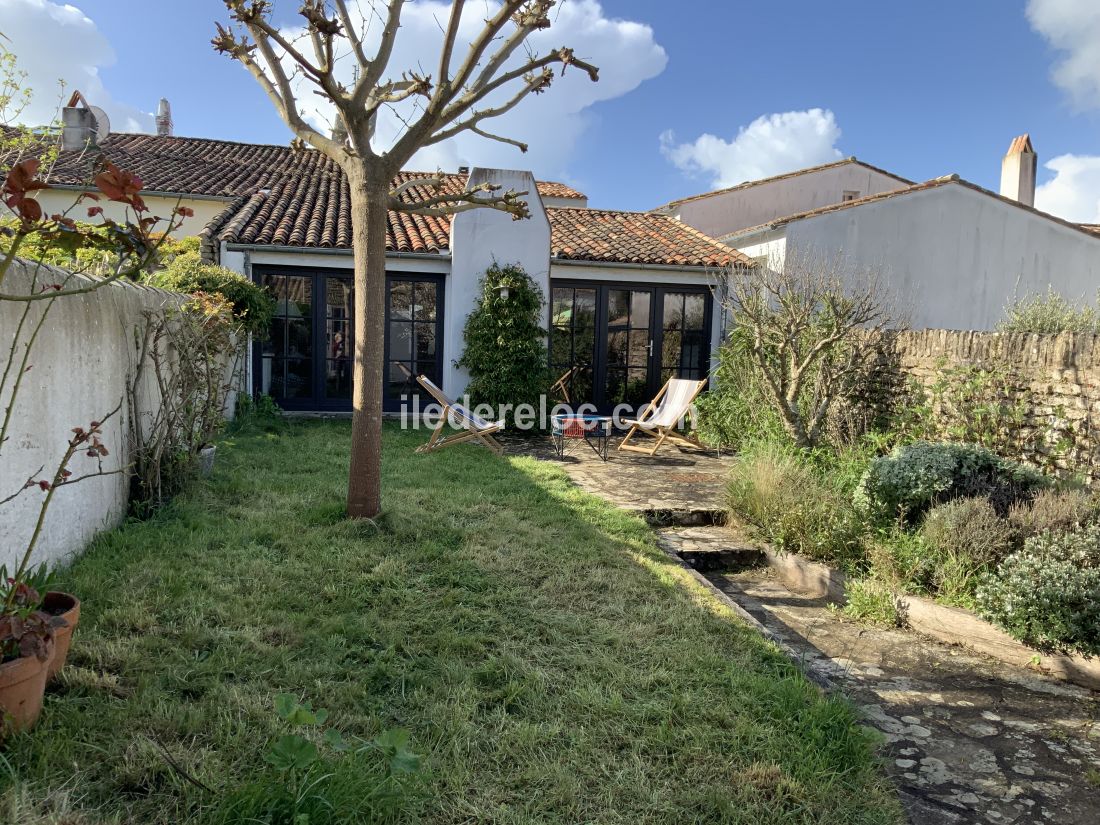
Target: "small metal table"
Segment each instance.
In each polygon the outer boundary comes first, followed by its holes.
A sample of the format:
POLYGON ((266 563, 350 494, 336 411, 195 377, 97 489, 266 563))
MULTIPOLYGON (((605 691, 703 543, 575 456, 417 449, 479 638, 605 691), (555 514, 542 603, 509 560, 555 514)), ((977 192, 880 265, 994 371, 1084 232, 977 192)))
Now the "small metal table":
POLYGON ((606 416, 590 415, 560 414, 552 416, 551 421, 552 428, 551 432, 554 442, 556 453, 559 459, 563 458, 566 452, 566 440, 583 440, 605 462, 608 457, 608 446, 612 430, 612 419, 606 416))

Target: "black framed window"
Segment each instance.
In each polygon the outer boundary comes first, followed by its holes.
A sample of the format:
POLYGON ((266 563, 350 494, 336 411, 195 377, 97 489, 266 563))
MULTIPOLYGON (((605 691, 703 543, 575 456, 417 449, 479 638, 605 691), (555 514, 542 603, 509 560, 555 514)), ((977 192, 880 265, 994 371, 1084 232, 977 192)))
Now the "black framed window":
POLYGON ((314 356, 313 325, 313 300, 314 284, 312 276, 270 272, 262 274, 260 282, 276 299, 276 311, 268 338, 262 343, 260 363, 259 390, 278 399, 296 400, 313 398, 314 393, 313 378, 314 356))
POLYGON ((438 385, 442 385, 443 353, 442 343, 443 325, 443 281, 440 277, 395 274, 387 277, 386 338, 386 363, 384 383, 384 407, 390 411, 400 410, 404 398, 411 400, 422 392, 416 380, 417 376, 424 375, 438 385))
POLYGON ((597 292, 596 288, 567 286, 552 288, 551 313, 551 330, 549 356, 553 381, 565 378, 565 391, 569 402, 578 403, 591 400, 593 387, 593 368, 595 364, 597 292))
POLYGON ((699 292, 679 292, 664 290, 662 297, 663 306, 661 336, 661 383, 672 377, 699 379, 706 377, 708 371, 710 334, 707 315, 706 295, 699 292))

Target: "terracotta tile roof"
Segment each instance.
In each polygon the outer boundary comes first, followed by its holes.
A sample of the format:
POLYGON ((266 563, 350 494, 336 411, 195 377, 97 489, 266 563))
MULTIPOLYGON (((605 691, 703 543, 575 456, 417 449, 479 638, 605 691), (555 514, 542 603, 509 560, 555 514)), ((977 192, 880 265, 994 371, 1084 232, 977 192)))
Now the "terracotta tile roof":
MULTIPOLYGON (((623 264, 644 264, 686 267, 722 267, 733 261, 748 262, 742 254, 667 216, 577 208, 547 208, 552 234, 552 255, 558 259, 623 264)), ((238 198, 202 231, 204 243, 210 249, 219 242, 293 247, 351 249, 350 214, 347 189, 338 177, 298 179, 270 191, 238 198)), ((450 219, 390 211, 387 248, 390 252, 415 253, 446 253, 449 248, 450 219)), ((401 195, 409 201, 421 199, 427 191, 413 186, 401 195)), ((459 192, 465 185, 465 180, 453 175, 444 185, 459 192)), ((424 173, 404 173, 397 183, 428 176, 424 173)))
POLYGON ((1096 224, 1080 224, 1079 226, 1086 231, 1095 234, 1100 235, 1100 225, 1096 224))
POLYGON ((854 164, 895 179, 905 185, 912 185, 914 182, 883 169, 859 160, 853 156, 844 159, 769 177, 745 182, 734 186, 710 191, 672 201, 651 211, 657 212, 671 209, 682 204, 711 197, 717 195, 748 189, 764 184, 792 178, 807 174, 830 169, 849 164, 854 164))
POLYGON ((687 225, 670 217, 651 213, 568 208, 548 209, 552 233, 552 258, 567 260, 688 267, 723 267, 733 262, 750 263, 745 256, 687 225))
MULTIPOLYGON (((288 146, 256 144, 190 137, 165 137, 148 134, 112 133, 93 150, 62 152, 51 176, 51 182, 61 185, 82 186, 89 180, 95 162, 101 154, 122 168, 132 172, 141 178, 146 191, 228 198, 252 193, 263 187, 272 187, 286 180, 300 180, 304 177, 343 177, 339 167, 322 153, 314 150, 296 150, 288 146)), ((571 187, 558 182, 539 182, 539 192, 545 197, 584 199, 584 195, 571 187)), ((466 176, 455 175, 464 183, 466 176)))
POLYGON ((1096 230, 1086 225, 1071 222, 1006 197, 952 174, 896 190, 875 194, 858 199, 825 206, 777 219, 754 227, 750 227, 724 237, 728 240, 739 238, 778 228, 797 221, 847 209, 857 208, 869 204, 951 185, 961 186, 1014 207, 1094 237, 1098 237, 1096 230))

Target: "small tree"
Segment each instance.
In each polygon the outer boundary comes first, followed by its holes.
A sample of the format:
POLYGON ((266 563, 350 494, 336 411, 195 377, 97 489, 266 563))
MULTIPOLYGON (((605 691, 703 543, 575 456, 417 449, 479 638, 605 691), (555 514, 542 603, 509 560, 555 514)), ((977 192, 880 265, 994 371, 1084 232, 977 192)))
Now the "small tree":
POLYGON ((520 266, 492 264, 481 281, 482 301, 467 318, 464 332, 465 351, 458 365, 468 369, 471 376, 468 391, 474 403, 494 406, 528 404, 538 410, 539 398, 547 389, 547 365, 546 330, 540 325, 545 298, 541 290, 520 266))
POLYGON ((351 210, 355 300, 352 436, 347 511, 351 517, 374 517, 380 512, 382 391, 385 320, 385 261, 388 210, 442 216, 481 207, 509 211, 516 219, 528 216, 523 194, 484 183, 457 194, 442 190, 443 178, 420 179, 391 189, 393 178, 420 148, 439 143, 467 131, 526 150, 525 143, 486 131, 484 122, 509 112, 529 96, 546 91, 555 77, 554 66, 575 66, 597 81, 598 68, 576 57, 572 49, 563 46, 539 56, 527 41, 532 33, 550 28, 554 0, 508 0, 487 6, 478 2, 468 13, 482 22, 464 50, 460 39, 466 0, 452 0, 448 19, 440 22, 443 40, 434 77, 414 67, 389 66, 406 0, 301 0, 304 33, 298 41, 289 38, 271 22, 271 0, 224 0, 229 16, 244 32, 218 24, 213 48, 246 66, 298 140, 325 153, 339 165, 347 177, 351 210), (293 85, 298 76, 335 107, 334 136, 326 135, 306 122, 293 85), (402 128, 387 149, 371 145, 378 110, 401 108, 402 128), (349 89, 335 77, 339 59, 351 60, 358 74, 349 89), (435 194, 419 200, 408 201, 412 185, 436 187, 435 194), (381 24, 380 32, 369 31, 372 22, 381 24))
POLYGON ((783 263, 733 269, 719 295, 734 325, 728 346, 739 347, 755 366, 765 393, 781 417, 785 429, 798 448, 811 448, 819 443, 828 414, 835 400, 865 367, 875 351, 876 333, 897 324, 891 315, 888 302, 873 271, 853 267, 840 255, 824 256, 789 248, 783 263))

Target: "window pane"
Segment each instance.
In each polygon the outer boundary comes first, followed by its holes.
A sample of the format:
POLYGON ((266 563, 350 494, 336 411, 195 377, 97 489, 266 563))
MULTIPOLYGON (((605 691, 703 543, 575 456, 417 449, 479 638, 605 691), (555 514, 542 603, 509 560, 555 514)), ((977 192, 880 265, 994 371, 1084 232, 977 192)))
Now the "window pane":
POLYGON ((554 325, 569 325, 572 321, 572 314, 573 290, 569 288, 565 288, 557 287, 552 290, 551 309, 551 323, 554 325))
POLYGON ((332 399, 350 399, 352 387, 352 373, 350 360, 346 359, 333 360, 329 358, 326 365, 326 397, 332 399))
POLYGON ((312 343, 312 327, 311 318, 287 319, 286 324, 286 355, 292 357, 308 357, 312 355, 313 348, 312 343))
POLYGON ((284 397, 291 398, 308 398, 313 395, 312 386, 312 361, 308 359, 288 359, 286 363, 286 383, 284 397))
POLYGON ((629 347, 628 362, 630 366, 644 367, 648 363, 649 353, 648 345, 649 343, 649 333, 647 329, 640 330, 631 330, 629 337, 629 347))
POLYGON ((415 287, 415 295, 416 301, 414 309, 414 318, 419 321, 435 321, 437 305, 437 285, 433 282, 418 282, 415 287))
POLYGON ((631 293, 631 326, 635 327, 648 328, 650 321, 650 292, 646 291, 635 291, 631 293))
POLYGON ((663 334, 662 355, 662 365, 666 367, 675 367, 679 366, 681 357, 681 333, 676 330, 665 330, 663 334))
POLYGON ((628 358, 628 343, 629 345, 628 333, 624 331, 608 332, 608 361, 609 365, 626 365, 628 358))
POLYGON ((688 293, 685 297, 684 328, 692 330, 703 330, 705 325, 705 295, 698 293, 688 293))
POLYGON ((683 309, 684 297, 683 293, 665 293, 663 300, 663 327, 666 329, 683 329, 684 313, 683 309))
POLYGON ((389 357, 394 360, 400 360, 411 361, 413 356, 413 323, 406 321, 391 321, 389 328, 389 357))
POLYGON ((590 326, 594 327, 595 323, 596 301, 596 291, 592 289, 577 289, 575 292, 575 307, 576 325, 581 326, 590 326))
POLYGON ((414 386, 418 386, 415 381, 415 373, 410 363, 398 361, 390 361, 388 371, 388 390, 387 395, 392 398, 398 398, 403 394, 412 394, 414 386))
POLYGON ((569 327, 555 326, 551 328, 550 345, 550 362, 555 365, 570 366, 572 362, 571 343, 571 336, 569 327))
POLYGON ((609 291, 608 326, 625 326, 629 324, 630 302, 631 293, 627 290, 611 289, 609 291))
POLYGON ((434 360, 435 356, 435 328, 434 324, 427 324, 417 323, 414 330, 416 355, 418 361, 434 360))
POLYGON ((637 369, 633 368, 627 371, 627 381, 625 391, 625 402, 635 406, 646 403, 651 400, 648 390, 648 371, 644 369, 637 369))
POLYGON ((326 309, 328 317, 346 319, 350 318, 352 314, 352 296, 351 283, 348 279, 331 277, 326 279, 326 309))
POLYGON ((389 300, 390 308, 390 317, 394 320, 402 319, 407 320, 411 319, 413 298, 413 284, 408 281, 394 281, 391 283, 389 300))

